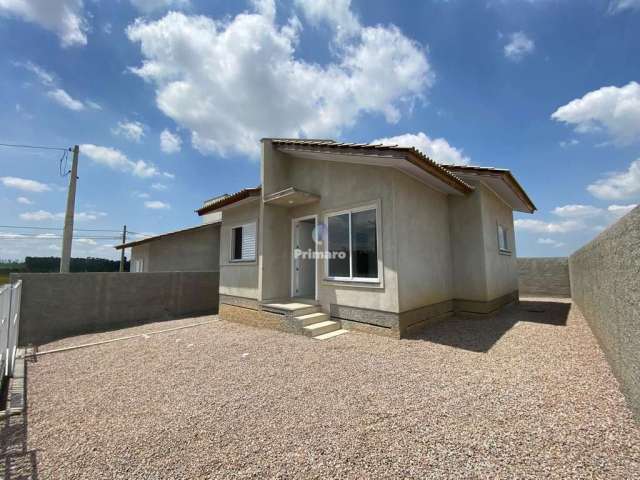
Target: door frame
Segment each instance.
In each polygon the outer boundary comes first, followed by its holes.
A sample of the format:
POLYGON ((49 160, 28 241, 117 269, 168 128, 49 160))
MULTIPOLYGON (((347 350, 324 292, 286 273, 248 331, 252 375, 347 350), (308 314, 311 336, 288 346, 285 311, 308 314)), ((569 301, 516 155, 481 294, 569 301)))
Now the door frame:
MULTIPOLYGON (((291 275, 290 290, 290 297, 295 299, 295 280, 296 282, 295 273, 295 260, 294 256, 295 244, 295 226, 298 222, 311 219, 314 219, 314 229, 317 230, 318 222, 318 214, 313 214, 300 217, 292 218, 291 223, 291 247, 290 251, 291 261, 290 277, 291 275)), ((317 255, 318 249, 317 242, 314 241, 315 245, 314 250, 316 257, 314 260, 314 300, 318 300, 318 260, 317 255)))

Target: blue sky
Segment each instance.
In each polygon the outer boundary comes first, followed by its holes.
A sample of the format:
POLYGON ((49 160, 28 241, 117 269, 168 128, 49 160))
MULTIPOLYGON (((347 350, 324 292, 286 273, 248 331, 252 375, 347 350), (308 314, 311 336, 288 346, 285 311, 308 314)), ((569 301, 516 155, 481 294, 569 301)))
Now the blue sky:
MULTIPOLYGON (((0 142, 58 146, 81 145, 76 227, 80 229, 119 229, 123 223, 135 232, 153 234, 199 223, 193 211, 207 198, 259 183, 259 138, 267 136, 307 136, 362 142, 379 140, 416 146, 437 161, 510 168, 540 209, 534 215, 516 214, 517 247, 519 256, 557 256, 572 253, 640 201, 640 0, 583 1, 531 0, 330 1, 232 2, 193 0, 50 0, 0 0, 0 142)), ((59 175, 60 152, 0 148, 0 225, 60 228, 65 204, 67 179, 59 175)), ((1 227, 0 258, 59 254, 59 239, 24 239, 20 234, 57 232, 1 227)), ((74 243, 73 256, 116 257, 112 239, 85 239, 74 243)))

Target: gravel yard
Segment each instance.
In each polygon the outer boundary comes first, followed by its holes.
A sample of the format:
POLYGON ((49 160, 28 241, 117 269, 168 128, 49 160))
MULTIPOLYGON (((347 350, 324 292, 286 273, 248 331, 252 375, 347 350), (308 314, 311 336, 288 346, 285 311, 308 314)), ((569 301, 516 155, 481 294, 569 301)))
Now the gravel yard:
MULTIPOLYGON (((402 341, 355 332, 322 342, 299 336, 219 321, 202 326, 39 357, 37 362, 28 364, 28 417, 15 417, 3 433, 3 473, 11 478, 70 479, 319 478, 640 478, 640 425, 634 422, 604 358, 580 313, 564 301, 523 302, 490 319, 456 319, 432 328, 418 338, 402 341)), ((194 323, 202 318, 159 323, 113 332, 72 338, 39 347, 43 350, 194 323)))

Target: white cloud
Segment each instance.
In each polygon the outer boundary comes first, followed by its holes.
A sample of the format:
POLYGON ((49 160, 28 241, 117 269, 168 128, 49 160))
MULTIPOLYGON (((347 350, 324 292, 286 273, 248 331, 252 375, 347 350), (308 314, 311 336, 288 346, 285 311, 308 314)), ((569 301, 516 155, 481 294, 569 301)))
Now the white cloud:
POLYGON ((173 133, 166 129, 164 129, 160 135, 160 147, 163 152, 168 154, 173 153, 179 152, 181 149, 182 140, 178 135, 173 133))
POLYGON ((155 190, 162 191, 167 190, 168 187, 166 185, 159 183, 155 183, 151 185, 151 188, 155 190))
POLYGON ((46 94, 57 103, 62 106, 68 109, 75 111, 79 111, 85 108, 84 104, 80 101, 73 98, 64 90, 60 88, 55 89, 51 90, 46 94))
POLYGON ((102 110, 102 106, 99 104, 95 102, 90 100, 86 100, 85 103, 86 106, 92 109, 97 110, 102 110))
POLYGON ((101 106, 95 102, 88 100, 84 102, 74 98, 66 91, 62 88, 58 87, 56 79, 54 75, 38 65, 30 61, 25 62, 13 62, 14 65, 25 69, 32 73, 43 86, 47 87, 46 95, 60 105, 74 111, 80 111, 89 108, 96 110, 102 110, 101 106))
POLYGON ((33 205, 31 204, 35 203, 26 197, 20 196, 21 197, 17 197, 17 202, 21 204, 28 205, 33 205))
POLYGON ((575 220, 569 220, 558 222, 547 222, 539 220, 527 219, 518 219, 514 221, 516 229, 538 233, 547 233, 551 234, 560 233, 566 233, 579 230, 584 229, 585 225, 581 221, 575 220))
POLYGON ((87 44, 86 32, 88 28, 84 17, 82 0, 0 0, 0 15, 19 17, 27 21, 38 24, 42 27, 53 32, 58 36, 63 47, 87 44))
POLYGON ((0 232, 0 238, 3 239, 13 239, 24 238, 24 235, 10 232, 0 232))
POLYGON ((609 13, 614 14, 619 13, 625 10, 640 9, 640 0, 612 0, 609 5, 609 13))
POLYGON ((414 147, 433 160, 439 163, 444 164, 466 165, 470 163, 470 158, 464 155, 461 149, 458 149, 452 146, 443 138, 432 139, 422 132, 415 134, 405 134, 397 136, 377 139, 373 140, 372 143, 380 143, 390 145, 396 144, 403 147, 414 147))
POLYGON ((599 131, 605 131, 616 145, 627 145, 640 140, 640 84, 633 81, 622 87, 608 86, 589 92, 581 98, 575 99, 558 109, 551 115, 551 119, 575 126, 576 131, 580 133, 599 131))
POLYGON ((32 192, 39 193, 51 190, 49 186, 43 183, 34 180, 21 178, 17 177, 10 177, 0 177, 0 182, 6 187, 10 188, 14 188, 20 190, 32 192))
POLYGON ((535 49, 535 42, 523 32, 519 32, 514 32, 508 36, 508 42, 504 47, 504 54, 507 59, 517 62, 521 61, 525 56, 532 53, 535 49))
POLYGON ((598 180, 592 184, 588 185, 587 190, 593 195, 598 198, 610 200, 618 200, 640 196, 640 158, 630 164, 629 169, 625 172, 614 172, 609 174, 604 178, 598 180))
POLYGON ((74 217, 75 220, 80 221, 91 221, 96 220, 99 218, 107 216, 107 213, 103 212, 89 211, 91 212, 75 212, 74 217))
POLYGON ((362 28, 358 19, 351 10, 351 0, 327 0, 323 1, 311 0, 296 0, 295 3, 303 12, 305 17, 313 24, 319 24, 326 21, 335 31, 338 39, 342 39, 346 37, 357 35, 361 28, 362 28))
POLYGON ((51 73, 40 66, 30 61, 25 62, 15 62, 14 65, 18 67, 21 67, 27 70, 36 76, 40 83, 47 86, 53 86, 55 83, 55 76, 51 73))
POLYGON ((169 204, 161 201, 145 201, 144 204, 145 207, 151 209, 167 209, 171 208, 169 204))
POLYGON ((167 172, 163 172, 162 176, 163 175, 166 178, 171 179, 175 179, 175 175, 171 173, 167 172))
POLYGON ((621 217, 625 215, 638 206, 637 204, 621 205, 617 205, 613 204, 615 205, 610 205, 607 209, 610 213, 616 217, 621 217))
POLYGON ((576 139, 569 139, 571 140, 561 141, 560 140, 559 145, 563 148, 567 148, 571 146, 574 146, 579 144, 579 141, 576 139))
POLYGON ((166 9, 173 8, 171 9, 184 8, 190 6, 190 0, 130 0, 131 4, 140 11, 144 13, 150 13, 157 10, 166 9))
POLYGON ((552 213, 558 216, 565 218, 586 218, 599 216, 603 213, 602 209, 593 206, 587 205, 572 204, 554 208, 552 213))
POLYGON ((161 172, 153 165, 141 160, 133 161, 129 159, 125 154, 118 150, 110 147, 99 146, 91 144, 82 144, 80 148, 81 155, 85 155, 98 164, 106 166, 112 169, 129 173, 141 178, 150 178, 161 174, 161 172))
POLYGON ((42 221, 49 220, 64 219, 64 213, 53 213, 43 210, 39 210, 32 212, 26 212, 19 215, 22 220, 31 221, 42 221))
MULTIPOLYGON (((19 215, 22 220, 29 221, 48 221, 64 219, 66 213, 62 212, 55 213, 44 210, 39 210, 32 212, 26 212, 19 215)), ((92 211, 90 212, 75 212, 74 219, 78 221, 92 221, 107 215, 105 212, 96 212, 92 211)), ((46 235, 52 235, 50 234, 41 234, 40 238, 46 238, 46 235)))
POLYGON ((117 126, 111 129, 111 132, 115 135, 120 136, 128 140, 136 142, 140 142, 145 134, 145 125, 140 122, 136 121, 119 121, 117 126))
POLYGON ((134 195, 139 198, 145 199, 150 198, 150 195, 148 193, 140 192, 136 192, 134 195))
POLYGON ((565 244, 556 240, 549 238, 538 238, 537 243, 546 245, 550 245, 554 247, 554 248, 558 248, 564 246, 565 244))
POLYGON ((296 47, 300 40, 300 22, 294 19, 282 26, 275 24, 275 6, 272 1, 255 2, 256 13, 243 13, 225 21, 173 12, 156 21, 138 20, 126 29, 129 39, 140 44, 144 62, 132 72, 156 86, 156 102, 159 109, 179 125, 191 131, 191 143, 202 153, 239 153, 256 157, 259 151, 259 138, 272 136, 307 137, 339 135, 341 129, 353 125, 362 114, 383 114, 389 123, 399 121, 402 106, 410 107, 432 83, 434 76, 424 48, 406 37, 394 26, 359 27, 357 33, 337 44, 335 61, 327 65, 310 63, 296 56, 296 47))

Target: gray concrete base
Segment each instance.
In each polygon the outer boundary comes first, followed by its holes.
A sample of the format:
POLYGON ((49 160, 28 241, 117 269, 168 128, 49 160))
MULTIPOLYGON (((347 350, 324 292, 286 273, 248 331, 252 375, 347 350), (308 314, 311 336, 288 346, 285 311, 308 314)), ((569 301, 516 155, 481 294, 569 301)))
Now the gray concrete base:
MULTIPOLYGON (((376 334, 396 338, 411 336, 434 324, 445 320, 454 315, 476 316, 480 318, 491 315, 505 306, 518 301, 518 290, 486 302, 470 300, 454 299, 399 313, 375 310, 335 304, 330 304, 330 316, 332 320, 341 322, 344 329, 376 334)), ((295 333, 301 333, 301 327, 295 320, 295 316, 275 313, 262 308, 257 300, 220 295, 220 318, 256 326, 260 326, 295 333)))

